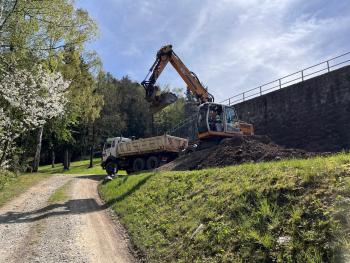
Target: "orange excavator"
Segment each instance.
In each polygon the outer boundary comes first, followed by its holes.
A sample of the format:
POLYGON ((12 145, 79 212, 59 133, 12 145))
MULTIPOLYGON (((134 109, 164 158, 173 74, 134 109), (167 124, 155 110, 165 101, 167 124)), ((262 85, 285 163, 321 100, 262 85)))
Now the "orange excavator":
POLYGON ((140 84, 145 88, 146 94, 146 99, 150 104, 151 111, 155 113, 161 110, 167 106, 173 103, 177 100, 177 96, 175 94, 168 92, 161 92, 160 88, 155 83, 168 63, 169 61, 187 85, 187 89, 194 95, 198 102, 199 106, 199 112, 197 121, 198 133, 198 138, 201 139, 225 138, 244 135, 254 135, 253 125, 245 122, 239 121, 235 109, 231 106, 215 103, 214 102, 214 98, 201 83, 196 74, 190 71, 172 49, 172 45, 168 45, 163 47, 157 52, 156 59, 149 71, 149 72, 145 80, 140 84))

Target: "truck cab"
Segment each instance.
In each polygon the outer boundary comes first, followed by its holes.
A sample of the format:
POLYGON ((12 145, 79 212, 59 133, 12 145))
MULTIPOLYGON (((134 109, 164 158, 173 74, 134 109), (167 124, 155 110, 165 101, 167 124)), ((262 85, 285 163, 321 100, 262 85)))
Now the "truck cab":
POLYGON ((131 141, 131 139, 123 137, 115 137, 111 138, 107 138, 107 139, 103 147, 102 156, 102 166, 103 168, 105 163, 106 164, 108 159, 115 158, 117 157, 117 146, 121 143, 127 142, 131 141))

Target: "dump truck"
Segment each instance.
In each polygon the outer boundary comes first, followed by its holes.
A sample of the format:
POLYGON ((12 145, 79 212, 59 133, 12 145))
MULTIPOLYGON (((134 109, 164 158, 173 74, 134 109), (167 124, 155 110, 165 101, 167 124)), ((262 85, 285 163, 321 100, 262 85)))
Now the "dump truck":
POLYGON ((101 165, 106 171, 108 175, 114 175, 120 170, 126 170, 127 174, 144 170, 151 170, 160 166, 177 158, 182 151, 188 147, 188 140, 186 139, 164 134, 166 135, 151 137, 149 138, 133 139, 121 137, 108 138, 103 148, 101 165))

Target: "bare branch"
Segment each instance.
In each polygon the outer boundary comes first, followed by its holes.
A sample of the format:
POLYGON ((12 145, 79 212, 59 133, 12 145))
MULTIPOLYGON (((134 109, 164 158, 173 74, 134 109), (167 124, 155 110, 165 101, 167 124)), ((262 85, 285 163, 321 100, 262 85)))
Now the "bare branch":
POLYGON ((0 25, 0 30, 1 32, 3 28, 9 18, 15 10, 17 6, 18 2, 18 0, 15 0, 14 4, 11 10, 5 18, 4 20, 0 25))

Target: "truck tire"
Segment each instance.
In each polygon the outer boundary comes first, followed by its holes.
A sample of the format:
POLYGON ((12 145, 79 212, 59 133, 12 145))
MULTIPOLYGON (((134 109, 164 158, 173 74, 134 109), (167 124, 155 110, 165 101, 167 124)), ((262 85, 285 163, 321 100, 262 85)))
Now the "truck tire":
POLYGON ((144 170, 145 166, 145 162, 144 159, 140 158, 136 158, 133 162, 133 171, 137 172, 143 170, 144 170))
POLYGON ((106 164, 106 168, 105 169, 108 175, 115 175, 118 171, 118 167, 117 163, 113 162, 109 162, 106 164))
POLYGON ((158 157, 154 156, 150 156, 147 160, 146 165, 147 170, 152 170, 158 167, 159 167, 159 161, 158 157))

